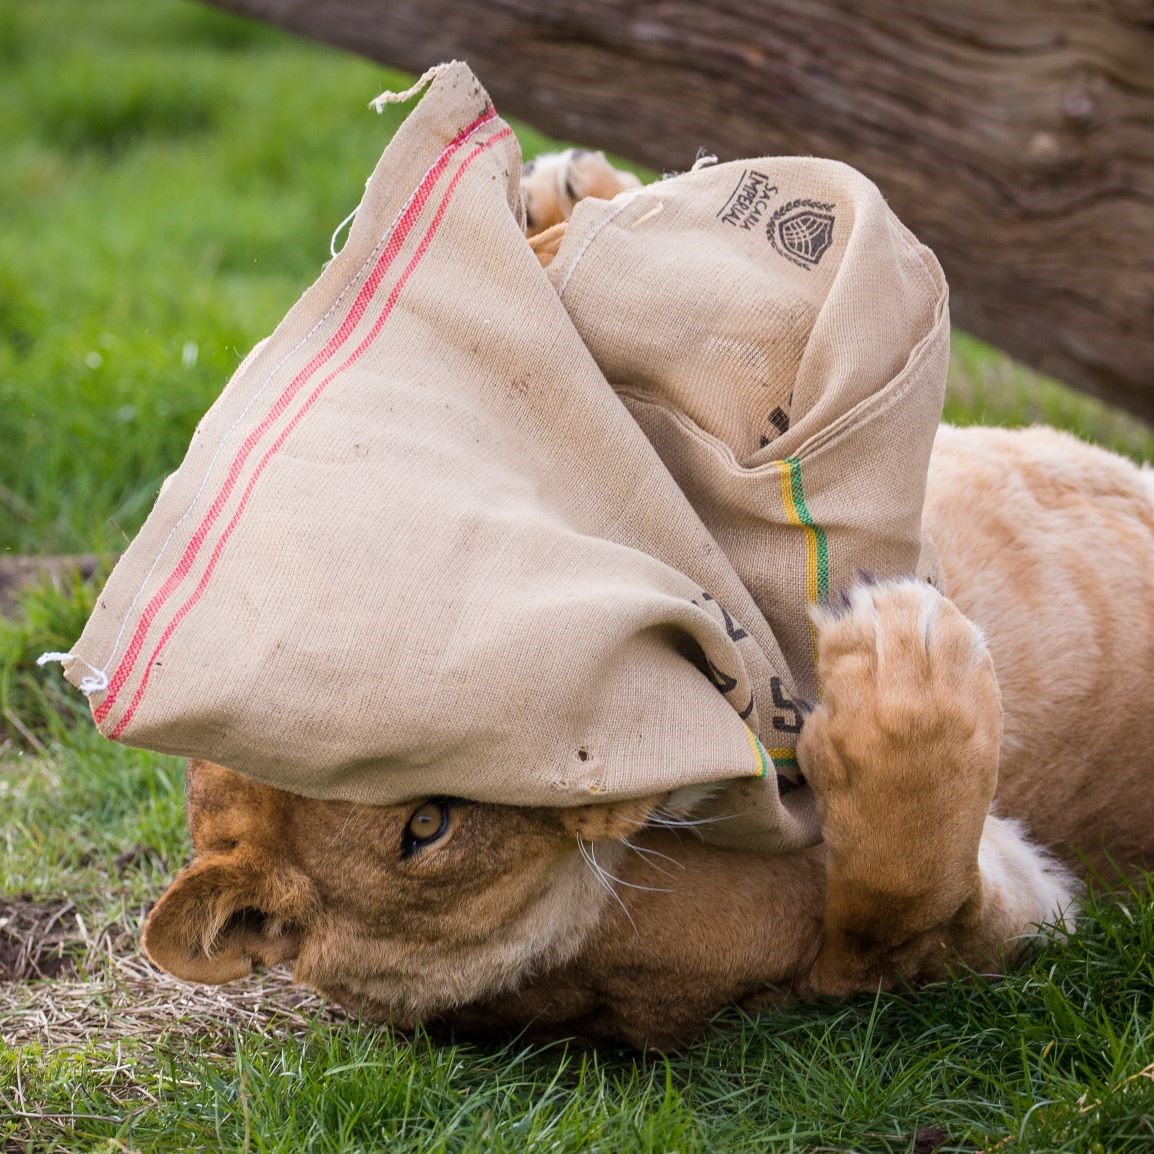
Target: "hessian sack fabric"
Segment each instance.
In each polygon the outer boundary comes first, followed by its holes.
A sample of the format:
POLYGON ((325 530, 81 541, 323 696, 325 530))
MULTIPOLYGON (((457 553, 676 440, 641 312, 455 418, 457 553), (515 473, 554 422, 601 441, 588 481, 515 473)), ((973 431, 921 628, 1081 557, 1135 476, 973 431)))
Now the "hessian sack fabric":
POLYGON ((469 68, 458 62, 433 71, 427 92, 383 152, 342 249, 267 340, 251 352, 197 428, 187 455, 109 580, 82 636, 64 660, 66 676, 86 692, 101 733, 130 745, 208 759, 304 796, 382 804, 443 795, 514 805, 576 805, 718 782, 706 837, 776 853, 820 840, 812 796, 796 772, 797 697, 819 697, 808 605, 849 584, 858 568, 883 576, 916 570, 927 462, 942 403, 948 335, 945 281, 932 255, 906 232, 865 177, 834 161, 766 158, 704 168, 607 201, 581 202, 553 264, 543 271, 521 232, 519 146, 469 68))

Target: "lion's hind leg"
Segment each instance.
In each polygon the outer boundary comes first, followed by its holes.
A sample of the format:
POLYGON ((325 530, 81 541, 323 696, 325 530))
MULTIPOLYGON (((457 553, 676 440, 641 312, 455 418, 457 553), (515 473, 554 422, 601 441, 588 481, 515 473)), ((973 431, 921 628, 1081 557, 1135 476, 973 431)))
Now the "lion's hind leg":
POLYGON ((929 584, 906 580, 854 587, 842 607, 815 610, 822 700, 805 724, 798 747, 799 761, 816 794, 828 856, 822 945, 808 983, 813 992, 836 994, 901 981, 925 980, 944 975, 955 962, 988 969, 1013 956, 1039 923, 1061 922, 1073 905, 1071 875, 1022 836, 1015 825, 988 814, 997 779, 1002 710, 993 664, 979 630, 929 584))

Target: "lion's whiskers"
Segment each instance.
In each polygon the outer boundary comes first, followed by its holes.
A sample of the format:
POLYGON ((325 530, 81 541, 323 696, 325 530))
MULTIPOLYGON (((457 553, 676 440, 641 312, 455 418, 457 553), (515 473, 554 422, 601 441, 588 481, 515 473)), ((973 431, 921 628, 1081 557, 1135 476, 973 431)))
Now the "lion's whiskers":
POLYGON ((625 839, 624 844, 636 853, 642 856, 649 866, 666 877, 673 877, 670 873, 646 859, 653 857, 662 859, 679 869, 685 869, 684 864, 671 856, 648 847, 643 847, 625 839))
POLYGON ((701 832, 697 827, 732 819, 738 815, 730 813, 701 818, 693 818, 681 817, 666 810, 659 806, 652 813, 645 824, 650 827, 674 830, 687 830, 703 840, 701 832))
POLYGON ((578 834, 577 841, 580 852, 593 871, 598 881, 609 893, 620 906, 636 932, 637 928, 633 918, 624 902, 614 888, 606 872, 596 860, 592 841, 587 846, 583 839, 578 834))
MULTIPOLYGON (((595 842, 589 842, 586 858, 595 870, 600 878, 610 889, 624 909, 625 907, 619 896, 612 887, 612 883, 628 888, 642 891, 660 893, 668 893, 673 892, 667 888, 647 886, 626 881, 612 874, 597 861, 595 855, 595 842)), ((578 842, 582 849, 585 854, 585 844, 579 836, 578 842)), ((628 915, 629 911, 625 910, 628 915)))
POLYGON ((731 820, 738 815, 731 813, 727 813, 708 817, 694 818, 687 817, 670 810, 663 806, 658 805, 653 813, 661 816, 655 818, 651 816, 650 821, 661 821, 668 825, 675 826, 693 826, 710 824, 726 820, 731 820))
POLYGON ((329 844, 338 843, 344 843, 348 840, 346 836, 355 819, 368 815, 368 807, 357 804, 353 804, 340 828, 329 838, 329 844))

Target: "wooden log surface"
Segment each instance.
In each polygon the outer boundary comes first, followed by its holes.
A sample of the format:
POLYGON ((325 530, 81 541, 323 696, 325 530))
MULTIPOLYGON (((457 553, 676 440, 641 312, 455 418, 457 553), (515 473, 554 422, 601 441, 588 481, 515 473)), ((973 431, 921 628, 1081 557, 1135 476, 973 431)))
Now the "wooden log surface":
POLYGON ((687 169, 701 147, 726 159, 767 154, 819 154, 847 161, 877 182, 900 217, 935 250, 949 277, 954 320, 963 327, 1048 373, 1154 419, 1154 0, 958 0, 945 5, 912 0, 724 0, 706 5, 682 0, 339 0, 215 0, 224 6, 414 72, 451 57, 467 59, 502 111, 571 141, 609 149, 658 169, 687 169))

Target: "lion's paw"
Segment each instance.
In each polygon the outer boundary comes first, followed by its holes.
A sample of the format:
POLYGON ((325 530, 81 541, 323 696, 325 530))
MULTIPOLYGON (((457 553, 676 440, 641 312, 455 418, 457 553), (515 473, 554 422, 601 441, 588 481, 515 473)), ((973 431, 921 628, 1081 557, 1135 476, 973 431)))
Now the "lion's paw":
POLYGON ((934 887, 943 873, 976 879, 978 841, 996 784, 1001 722, 1000 698, 992 662, 980 630, 932 586, 911 579, 856 586, 836 605, 814 609, 821 701, 804 725, 798 747, 799 764, 815 791, 825 839, 840 871, 892 895, 934 887))
POLYGON ((581 149, 569 149, 562 152, 543 154, 526 163, 522 171, 521 189, 525 215, 526 236, 533 237, 570 218, 577 203, 586 197, 611 200, 620 192, 640 187, 640 181, 633 173, 615 168, 602 153, 581 149))

